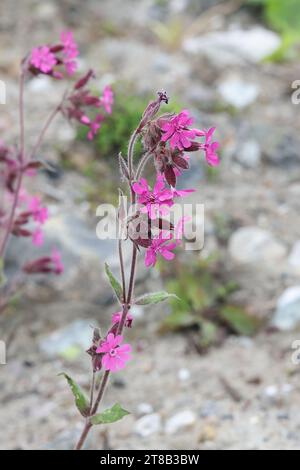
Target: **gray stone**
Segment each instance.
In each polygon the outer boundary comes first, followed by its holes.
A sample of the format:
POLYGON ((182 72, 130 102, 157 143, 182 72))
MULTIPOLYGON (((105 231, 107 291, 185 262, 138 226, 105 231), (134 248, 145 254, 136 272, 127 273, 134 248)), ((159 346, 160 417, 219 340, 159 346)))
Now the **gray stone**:
POLYGON ((252 226, 254 227, 242 227, 232 234, 229 241, 229 253, 234 261, 239 264, 251 264, 255 265, 258 263, 261 268, 273 267, 284 259, 287 251, 286 247, 281 242, 276 240, 274 236, 269 232, 260 228, 252 226))
POLYGON ((259 87, 254 83, 247 82, 236 76, 231 76, 226 79, 222 81, 218 87, 218 91, 222 99, 228 104, 238 109, 242 109, 248 106, 254 102, 257 98, 259 94, 259 87))
POLYGON ((147 403, 139 403, 137 407, 137 410, 138 414, 142 416, 145 415, 153 414, 153 408, 151 404, 147 403))
POLYGON ((261 162, 261 152, 260 145, 254 140, 248 140, 241 145, 236 155, 236 159, 244 166, 250 168, 256 168, 261 162))
POLYGON ((53 358, 59 356, 66 357, 72 359, 74 358, 84 350, 88 349, 91 342, 92 334, 92 326, 95 322, 92 320, 77 320, 66 327, 59 329, 40 339, 39 345, 40 349, 49 357, 53 358))
POLYGON ((250 168, 256 168, 261 162, 261 152, 260 145, 254 140, 248 140, 243 144, 242 144, 236 156, 237 160, 244 166, 250 168))
POLYGON ((279 298, 277 302, 277 306, 275 314, 271 323, 276 327, 281 330, 291 330, 300 324, 300 285, 287 288, 279 298))
POLYGON ((180 368, 178 372, 178 377, 181 382, 187 382, 191 378, 191 374, 189 370, 186 368, 180 368))
POLYGON ((136 422, 134 426, 134 432, 141 437, 145 438, 153 434, 158 433, 161 429, 161 419, 160 415, 156 413, 152 413, 144 416, 137 421, 136 422))
POLYGON ((194 412, 190 410, 185 410, 176 414, 167 420, 165 427, 165 433, 168 434, 174 434, 178 431, 187 427, 190 427, 194 425, 196 421, 196 416, 194 412))
POLYGON ((195 55, 199 54, 203 54, 212 62, 216 65, 222 66, 238 64, 242 61, 259 62, 277 50, 281 43, 280 36, 273 32, 264 28, 258 26, 247 30, 243 29, 234 29, 227 31, 212 32, 199 37, 189 38, 185 40, 183 46, 185 51, 195 55))
MULTIPOLYGON (((48 256, 52 251, 54 247, 60 251, 65 269, 63 275, 59 277, 59 282, 66 282, 74 276, 81 269, 82 265, 88 263, 93 266, 98 265, 100 270, 106 260, 112 269, 117 268, 118 264, 118 259, 116 249, 116 240, 110 239, 101 240, 97 238, 96 231, 97 219, 95 219, 93 227, 88 225, 85 217, 79 213, 74 215, 73 210, 69 213, 65 211, 58 214, 53 213, 47 222, 44 227, 45 241, 43 246, 38 249, 27 239, 20 239, 12 238, 9 245, 8 254, 7 274, 10 278, 18 269, 18 266, 42 256, 48 256)), ((125 263, 130 255, 130 246, 128 243, 124 245, 124 257, 125 263)), ((55 282, 56 278, 42 275, 43 279, 49 279, 45 282, 55 282)))

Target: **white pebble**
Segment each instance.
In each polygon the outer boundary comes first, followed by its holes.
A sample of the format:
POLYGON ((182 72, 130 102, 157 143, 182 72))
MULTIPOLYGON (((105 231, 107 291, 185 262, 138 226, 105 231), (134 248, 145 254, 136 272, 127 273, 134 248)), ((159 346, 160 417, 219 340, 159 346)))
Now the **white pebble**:
POLYGON ((178 372, 178 377, 180 381, 185 382, 189 380, 191 376, 191 374, 189 370, 185 368, 180 368, 178 372))
POLYGON ((196 421, 196 417, 195 413, 189 410, 185 410, 176 414, 173 416, 166 422, 165 429, 166 434, 173 434, 177 432, 178 430, 194 425, 196 421))
POLYGON ((146 415, 141 418, 137 421, 136 422, 134 428, 135 433, 141 437, 147 437, 151 435, 159 432, 161 428, 161 419, 160 415, 154 413, 152 414, 146 415))

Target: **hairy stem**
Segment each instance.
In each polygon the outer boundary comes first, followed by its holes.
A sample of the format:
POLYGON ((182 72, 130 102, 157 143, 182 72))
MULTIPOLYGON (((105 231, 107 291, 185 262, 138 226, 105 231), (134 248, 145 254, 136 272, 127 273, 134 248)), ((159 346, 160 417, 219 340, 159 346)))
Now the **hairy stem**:
POLYGON ((152 150, 148 152, 142 157, 142 158, 139 163, 138 167, 137 168, 135 179, 138 180, 139 180, 146 165, 148 161, 152 155, 153 151, 152 150))
POLYGON ((125 303, 126 299, 126 287, 125 272, 123 255, 122 242, 122 241, 120 238, 118 241, 119 258, 120 264, 120 268, 122 284, 122 291, 123 303, 125 303))
POLYGON ((95 371, 93 370, 92 376, 92 380, 90 396, 90 410, 92 409, 94 396, 95 384, 95 371))
MULTIPOLYGON (((134 289, 137 258, 137 247, 133 244, 130 274, 128 292, 126 297, 125 271, 122 248, 122 242, 119 238, 118 246, 119 252, 120 267, 122 282, 123 303, 121 320, 118 326, 117 333, 118 335, 122 334, 125 324, 126 319, 130 306, 134 289)), ((135 142, 139 134, 138 130, 135 130, 130 139, 128 150, 128 164, 130 180, 129 181, 131 193, 131 203, 134 204, 136 199, 135 194, 131 186, 134 178, 133 171, 133 155, 135 142)), ((100 385, 100 387, 94 404, 91 410, 90 416, 96 414, 105 392, 108 382, 110 374, 110 370, 104 372, 100 385)), ((75 450, 81 450, 84 444, 89 432, 93 425, 89 419, 86 422, 78 442, 76 445, 75 450)))
POLYGON ((134 147, 139 134, 138 130, 136 129, 133 133, 130 139, 128 147, 128 158, 127 156, 128 162, 128 164, 129 176, 130 181, 131 183, 134 177, 133 170, 133 165, 134 147))
POLYGON ((46 133, 54 119, 60 110, 61 102, 49 115, 39 135, 35 144, 34 145, 30 154, 30 160, 32 160, 36 155, 37 151, 40 147, 42 143, 46 133))
POLYGON ((127 306, 130 307, 134 287, 135 279, 136 264, 137 258, 137 249, 135 245, 133 243, 132 252, 132 257, 131 268, 129 284, 127 300, 127 306))

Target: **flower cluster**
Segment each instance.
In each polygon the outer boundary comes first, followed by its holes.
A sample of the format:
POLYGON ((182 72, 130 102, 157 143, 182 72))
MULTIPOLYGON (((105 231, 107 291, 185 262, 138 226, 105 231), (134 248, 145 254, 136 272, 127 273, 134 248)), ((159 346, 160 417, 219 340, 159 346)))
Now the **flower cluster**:
MULTIPOLYGON (((168 261, 174 260, 175 255, 174 250, 180 245, 184 229, 184 225, 189 219, 185 217, 181 218, 175 226, 165 218, 174 204, 176 199, 186 197, 196 189, 180 189, 176 188, 177 179, 183 170, 189 169, 189 156, 184 153, 200 150, 204 151, 209 165, 216 165, 220 162, 216 152, 219 143, 212 141, 212 135, 215 129, 201 130, 191 127, 194 121, 187 110, 181 111, 178 115, 166 114, 156 117, 162 102, 169 102, 165 93, 159 93, 158 99, 149 103, 143 115, 134 137, 141 136, 143 141, 146 152, 144 158, 153 158, 156 171, 156 180, 153 188, 141 174, 142 164, 137 170, 132 172, 130 162, 120 159, 120 165, 123 175, 128 181, 132 193, 133 211, 125 220, 127 237, 132 241, 136 250, 145 249, 145 266, 154 267, 159 256, 168 261)), ((92 357, 94 371, 102 370, 115 372, 125 367, 125 363, 130 359, 131 346, 127 344, 122 344, 123 338, 121 334, 124 327, 132 327, 133 318, 129 311, 131 302, 127 299, 126 310, 119 311, 113 314, 111 327, 103 340, 98 336, 88 352, 92 357)))
MULTIPOLYGON (((47 222, 49 215, 48 208, 43 204, 41 199, 38 195, 33 196, 29 194, 25 186, 27 178, 34 177, 41 163, 36 161, 32 161, 25 164, 20 161, 17 151, 1 142, 0 145, 0 172, 1 178, 0 183, 3 188, 3 196, 0 214, 0 230, 1 236, 0 240, 1 252, 1 257, 4 253, 4 243, 6 234, 16 237, 31 238, 32 243, 37 247, 43 246, 44 241, 43 226, 47 222), (9 209, 14 208, 13 214, 9 209)), ((63 271, 63 265, 58 251, 54 249, 51 256, 28 262, 22 267, 22 271, 27 274, 42 273, 50 273, 61 274, 63 271)))
MULTIPOLYGON (((96 414, 105 392, 108 382, 109 374, 123 369, 131 358, 132 346, 122 341, 125 328, 131 328, 133 321, 131 305, 151 305, 165 300, 172 295, 162 291, 134 298, 134 290, 138 251, 145 249, 145 267, 154 267, 159 256, 168 261, 174 260, 175 255, 174 250, 181 244, 185 223, 191 219, 186 216, 173 223, 169 217, 177 199, 189 195, 195 189, 180 189, 176 187, 177 181, 183 171, 189 169, 189 153, 199 150, 204 152, 208 164, 214 166, 220 162, 217 154, 218 144, 213 138, 214 128, 203 130, 193 127, 194 121, 186 109, 176 115, 167 113, 157 117, 162 103, 168 103, 168 98, 165 92, 159 92, 156 100, 150 102, 146 108, 137 127, 129 140, 127 160, 119 153, 119 164, 122 180, 127 182, 130 196, 130 213, 122 190, 119 188, 120 200, 118 212, 119 232, 118 248, 121 282, 116 279, 107 264, 105 270, 109 281, 120 304, 120 310, 112 315, 111 324, 106 334, 102 338, 99 327, 94 329, 92 344, 87 352, 91 357, 93 372, 90 393, 90 404, 87 415, 91 420, 87 419, 75 449, 81 449, 92 426, 97 419, 93 418, 96 414), (127 277, 123 253, 123 243, 132 242, 131 264, 127 277), (155 185, 150 184, 143 175, 146 164, 152 161, 156 172, 155 185), (136 165, 134 157, 135 145, 138 139, 142 140, 145 151, 136 165), (95 374, 103 370, 98 387, 96 387, 95 374)), ((128 413, 117 404, 113 408, 104 412, 110 415, 113 410, 119 414, 117 420, 128 413)), ((111 97, 108 93, 104 100, 107 107, 106 112, 110 110, 111 97)), ((82 115, 78 114, 79 120, 85 119, 82 115)), ((83 81, 89 79, 89 74, 83 81)))
POLYGON ((63 114, 70 120, 75 120, 88 128, 87 136, 89 140, 92 140, 100 129, 101 125, 105 119, 105 114, 103 113, 111 114, 114 100, 113 91, 109 85, 104 88, 102 96, 93 95, 86 87, 90 79, 94 77, 94 72, 91 70, 77 81, 61 107, 63 114), (92 114, 89 116, 86 111, 92 109, 92 114), (94 110, 96 110, 96 114, 94 116, 94 110), (98 111, 102 108, 102 112, 98 111))
POLYGON ((194 120, 186 109, 176 115, 166 114, 156 118, 156 114, 162 101, 168 101, 165 94, 160 93, 157 101, 149 103, 138 130, 142 134, 144 146, 148 156, 153 156, 155 169, 157 173, 155 186, 151 189, 146 179, 142 178, 133 182, 131 186, 139 205, 138 211, 140 216, 133 217, 130 225, 134 224, 134 229, 129 226, 129 238, 138 245, 146 248, 145 263, 147 267, 155 265, 159 254, 168 261, 174 259, 174 250, 180 243, 177 230, 171 225, 167 226, 167 222, 163 218, 174 204, 174 199, 189 195, 194 189, 176 189, 177 180, 183 170, 189 169, 189 156, 184 152, 193 152, 199 150, 205 151, 206 160, 209 165, 214 166, 219 165, 219 158, 216 152, 219 145, 212 137, 215 129, 202 130, 192 127, 194 120), (141 217, 145 213, 149 220, 141 217), (153 227, 158 230, 153 233, 153 227))
MULTIPOLYGON (((31 238, 32 243, 37 247, 43 246, 44 240, 43 227, 49 216, 48 209, 43 203, 39 196, 29 194, 26 188, 32 185, 26 184, 26 177, 35 177, 39 168, 42 164, 42 159, 37 160, 37 153, 44 139, 47 129, 60 111, 69 121, 75 120, 88 128, 87 139, 91 139, 96 135, 106 115, 111 113, 114 99, 113 90, 107 85, 100 96, 91 93, 88 87, 90 80, 95 76, 92 70, 75 80, 65 92, 60 103, 53 111, 43 125, 34 145, 29 149, 25 144, 25 123, 26 115, 24 107, 24 97, 26 81, 36 76, 45 75, 60 80, 74 75, 78 68, 78 61, 79 49, 71 31, 62 31, 58 43, 41 45, 33 48, 29 54, 22 60, 21 69, 19 107, 20 127, 19 141, 17 146, 11 147, 0 141, 0 188, 3 195, 0 202, 0 279, 5 266, 5 257, 9 241, 11 236, 31 238)), ((51 254, 26 263, 21 269, 24 274, 48 273, 59 274, 63 273, 63 266, 59 252, 55 248, 51 254)), ((1 301, 5 296, 4 291, 8 292, 7 286, 2 284, 0 288, 1 301)), ((3 300, 0 304, 0 311, 7 302, 3 300)))
POLYGON ((61 79, 64 78, 64 70, 70 77, 76 72, 78 65, 76 60, 79 54, 78 47, 73 37, 73 33, 69 31, 63 31, 60 36, 60 41, 58 44, 50 45, 43 45, 33 48, 28 58, 24 61, 30 72, 34 75, 42 74, 49 75, 57 79, 61 79))
MULTIPOLYGON (((70 92, 66 93, 60 106, 60 110, 66 118, 71 121, 75 120, 81 124, 88 127, 88 131, 87 136, 89 140, 93 139, 99 130, 105 118, 105 114, 111 114, 114 100, 113 92, 110 86, 106 86, 103 91, 102 96, 98 96, 91 93, 87 86, 91 79, 95 77, 93 70, 90 70, 77 80, 70 92), (87 110, 91 110, 88 116, 87 110), (102 112, 98 112, 101 107, 102 112)), ((52 45, 44 45, 36 47, 32 50, 30 55, 23 61, 23 68, 33 75, 38 75, 42 74, 50 76, 57 79, 64 79, 64 70, 68 76, 72 76, 78 68, 77 58, 79 54, 78 47, 71 31, 63 31, 60 36, 60 43, 52 45)))

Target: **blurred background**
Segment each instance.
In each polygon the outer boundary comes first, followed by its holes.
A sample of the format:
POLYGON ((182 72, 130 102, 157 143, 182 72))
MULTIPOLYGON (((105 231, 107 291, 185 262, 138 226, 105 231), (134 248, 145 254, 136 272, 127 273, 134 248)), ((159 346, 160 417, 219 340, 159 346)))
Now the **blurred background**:
MULTIPOLYGON (((199 188, 188 202, 205 203, 205 245, 202 251, 179 253, 173 265, 160 264, 156 269, 146 271, 141 258, 136 289, 138 293, 164 288, 178 295, 182 301, 149 308, 133 308, 134 328, 128 333, 136 351, 130 364, 123 372, 113 376, 105 401, 105 406, 119 401, 132 414, 115 425, 95 429, 86 445, 98 449, 298 449, 300 441, 300 367, 292 359, 294 341, 300 338, 300 174, 300 105, 292 103, 292 83, 300 78, 300 4, 298 0, 105 0, 67 1, 2 0, 0 4, 0 78, 7 84, 7 105, 1 107, 0 124, 1 139, 8 142, 16 139, 17 83, 20 59, 35 45, 55 41, 62 29, 73 30, 81 52, 80 67, 82 71, 92 67, 98 74, 93 86, 100 92, 107 83, 112 84, 116 96, 114 110, 94 142, 86 142, 83 130, 70 127, 62 118, 53 125, 40 155, 56 168, 53 172, 41 171, 31 191, 41 194, 49 205, 51 217, 46 226, 46 251, 54 244, 62 250, 66 269, 62 278, 31 279, 23 296, 16 299, 0 320, 1 338, 8 342, 7 365, 0 367, 1 434, 0 447, 4 449, 71 449, 82 425, 69 390, 59 372, 66 371, 85 388, 88 384, 89 358, 84 352, 91 338, 91 325, 107 326, 117 307, 103 275, 104 260, 116 269, 117 263, 114 241, 97 241, 95 209, 102 202, 116 202, 118 177, 116 157, 120 149, 126 150, 127 141, 147 103, 162 88, 171 96, 169 110, 190 109, 199 128, 216 126, 222 162, 216 170, 208 169, 201 155, 193 156, 192 171, 185 173, 182 186, 199 188)), ((26 96, 28 141, 33 140, 40 127, 41 120, 59 100, 64 85, 42 76, 28 83, 26 96)), ((14 274, 20 261, 31 256, 31 247, 12 241, 9 253, 9 272, 14 274)))

